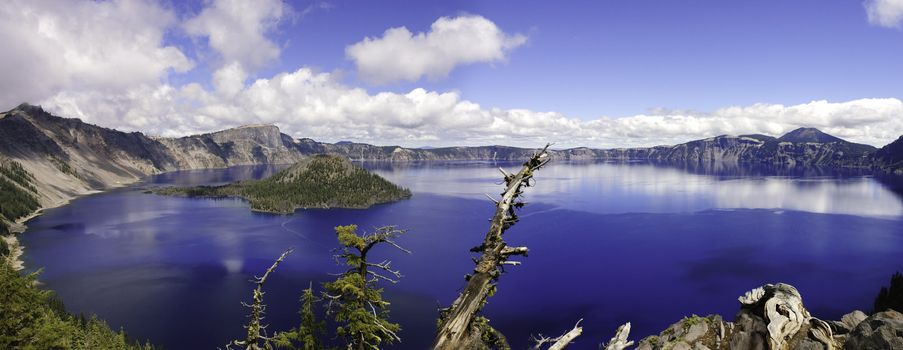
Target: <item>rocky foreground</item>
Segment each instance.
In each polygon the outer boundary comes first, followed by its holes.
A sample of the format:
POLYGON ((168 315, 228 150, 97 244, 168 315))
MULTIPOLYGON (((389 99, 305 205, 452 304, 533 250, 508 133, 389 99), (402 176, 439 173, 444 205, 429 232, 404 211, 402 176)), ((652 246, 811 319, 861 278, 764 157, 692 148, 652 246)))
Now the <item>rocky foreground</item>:
POLYGON ((774 285, 769 284, 752 290, 738 298, 742 307, 732 322, 726 322, 719 314, 704 317, 692 316, 673 324, 659 335, 645 338, 638 342, 635 350, 700 350, 704 349, 719 350, 803 350, 864 349, 874 350, 883 349, 903 349, 903 314, 892 310, 876 313, 870 316, 858 310, 845 315, 839 320, 823 320, 813 317, 804 306, 800 293, 791 285, 779 283, 774 285))

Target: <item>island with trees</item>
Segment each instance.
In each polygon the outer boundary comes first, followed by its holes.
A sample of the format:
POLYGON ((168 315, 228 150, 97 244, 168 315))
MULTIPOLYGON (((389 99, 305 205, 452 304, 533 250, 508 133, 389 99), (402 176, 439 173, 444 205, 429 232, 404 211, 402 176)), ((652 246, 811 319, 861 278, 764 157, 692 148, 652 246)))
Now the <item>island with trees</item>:
POLYGON ((373 205, 397 201, 411 197, 411 191, 395 184, 354 164, 346 158, 335 155, 316 155, 302 160, 268 178, 260 180, 247 180, 219 186, 167 187, 152 190, 151 192, 162 195, 217 198, 238 197, 248 201, 252 210, 257 211, 284 214, 289 214, 300 208, 367 208, 373 205))

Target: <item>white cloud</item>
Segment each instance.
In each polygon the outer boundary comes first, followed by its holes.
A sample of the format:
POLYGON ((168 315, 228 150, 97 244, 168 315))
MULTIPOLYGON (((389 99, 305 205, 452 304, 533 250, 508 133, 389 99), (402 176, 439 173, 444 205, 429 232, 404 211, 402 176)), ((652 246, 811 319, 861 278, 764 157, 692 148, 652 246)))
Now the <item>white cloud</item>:
POLYGON ((237 62, 232 62, 215 71, 213 75, 213 85, 217 91, 225 96, 230 97, 234 96, 243 89, 247 78, 247 72, 243 69, 242 65, 237 62))
POLYGON ((402 81, 415 81, 424 76, 435 79, 445 77, 458 65, 481 62, 503 62, 507 53, 526 42, 527 38, 521 34, 510 35, 505 33, 491 21, 475 14, 456 17, 441 17, 432 24, 429 32, 413 34, 405 27, 388 28, 381 38, 366 38, 362 41, 346 47, 346 56, 354 61, 362 78, 370 82, 381 84, 402 81))
MULTIPOLYGON (((801 126, 812 126, 853 141, 883 146, 903 133, 903 102, 896 98, 855 100, 843 102, 816 101, 794 105, 762 104, 724 108, 706 113, 663 110, 619 118, 577 119, 552 111, 488 108, 462 98, 459 93, 414 89, 406 93, 382 92, 374 93, 344 84, 339 75, 302 68, 249 82, 248 77, 279 55, 279 47, 266 37, 289 10, 282 2, 271 0, 245 9, 240 2, 215 1, 181 26, 198 38, 207 38, 210 47, 222 57, 214 65, 210 88, 194 83, 177 86, 167 83, 168 72, 189 70, 192 64, 179 49, 163 44, 165 32, 181 25, 171 11, 143 0, 91 1, 72 2, 59 0, 11 0, 0 4, 0 73, 6 87, 0 91, 0 102, 10 106, 23 101, 38 102, 57 114, 123 130, 170 136, 213 131, 250 123, 275 123, 294 137, 309 137, 325 141, 352 140, 381 144, 400 144, 409 146, 498 144, 534 146, 553 141, 560 147, 584 146, 599 147, 646 146, 677 143, 722 134, 764 133, 776 136, 801 126)), ((358 55, 362 74, 382 63, 388 68, 375 73, 374 79, 417 79, 423 75, 438 77, 449 73, 458 63, 503 61, 510 50, 524 42, 525 37, 505 34, 490 21, 477 15, 438 19, 428 33, 412 34, 403 28, 391 29, 383 38, 367 39, 348 48, 350 56, 358 55), (411 62, 388 59, 388 50, 411 62)))
POLYGON ((862 99, 844 102, 815 101, 796 105, 762 104, 724 108, 708 113, 671 112, 666 111, 618 118, 605 117, 587 121, 552 112, 540 112, 523 109, 485 108, 476 103, 462 99, 458 93, 430 91, 418 88, 404 94, 385 92, 371 94, 364 90, 343 85, 335 75, 302 68, 294 72, 282 73, 268 79, 258 79, 232 96, 207 91, 195 83, 181 88, 143 86, 121 96, 87 93, 60 94, 44 103, 60 114, 80 117, 88 121, 128 130, 139 130, 161 135, 176 136, 253 123, 274 123, 294 137, 309 137, 325 141, 354 140, 378 144, 427 145, 465 145, 498 144, 532 146, 554 141, 558 147, 621 147, 672 144, 724 134, 762 133, 777 136, 799 127, 810 126, 852 141, 882 146, 903 134, 903 101, 895 98, 881 99, 862 99))
POLYGON ((193 64, 177 47, 163 45, 163 38, 167 29, 177 23, 174 13, 152 2, 141 0, 99 1, 29 0, 8 0, 0 3, 0 46, 4 50, 0 57, 0 75, 8 88, 0 90, 0 105, 9 106, 28 101, 34 101, 67 89, 117 91, 141 84, 156 83, 165 78, 168 70, 185 71, 192 68, 193 64))
POLYGON ((241 64, 244 69, 257 69, 279 57, 280 51, 279 46, 267 37, 267 33, 275 29, 280 21, 291 11, 281 0, 261 0, 257 1, 235 0, 216 0, 209 6, 204 8, 199 15, 184 23, 184 28, 190 36, 206 38, 209 46, 221 55, 224 66, 234 62, 241 64))
POLYGON ((899 28, 903 20, 903 0, 866 0, 864 3, 868 17, 869 22, 874 25, 893 28, 899 28))

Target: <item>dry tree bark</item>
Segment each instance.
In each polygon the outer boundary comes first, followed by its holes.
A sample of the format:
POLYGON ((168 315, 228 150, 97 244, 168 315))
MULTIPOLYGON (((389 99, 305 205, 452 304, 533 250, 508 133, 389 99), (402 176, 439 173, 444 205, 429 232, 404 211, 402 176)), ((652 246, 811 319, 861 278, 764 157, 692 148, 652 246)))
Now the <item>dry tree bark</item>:
POLYGON ((251 309, 249 325, 245 326, 247 330, 247 335, 245 340, 234 340, 226 345, 226 349, 230 349, 234 345, 249 350, 271 349, 269 345, 272 339, 266 335, 266 325, 261 324, 266 307, 263 303, 263 297, 264 293, 262 289, 268 277, 285 258, 289 254, 293 252, 293 249, 288 249, 268 268, 262 277, 255 277, 252 281, 257 285, 253 292, 253 303, 249 304, 242 302, 242 305, 251 309))
POLYGON ((476 264, 473 274, 466 277, 467 283, 463 291, 450 307, 443 312, 434 346, 436 350, 448 350, 472 348, 479 340, 484 328, 492 328, 487 325, 475 327, 473 321, 485 303, 487 298, 495 289, 495 282, 501 274, 503 265, 519 265, 518 261, 510 261, 509 257, 528 254, 528 247, 509 247, 503 239, 504 232, 519 220, 514 209, 523 207, 525 203, 517 201, 525 188, 530 186, 535 171, 546 165, 551 158, 548 153, 548 144, 533 156, 523 166, 517 174, 510 174, 501 169, 506 187, 500 200, 494 201, 497 207, 488 232, 482 244, 471 251, 482 253, 476 264))
POLYGON ((552 338, 544 337, 540 334, 538 338, 534 338, 535 345, 531 350, 541 350, 544 345, 551 342, 551 344, 548 350, 564 350, 574 339, 582 334, 583 328, 579 325, 582 320, 581 318, 570 331, 556 338, 552 338))
POLYGON ((633 341, 629 341, 628 339, 631 327, 631 323, 627 322, 618 328, 614 337, 610 339, 609 343, 604 346, 603 350, 623 350, 633 345, 634 343, 633 341))

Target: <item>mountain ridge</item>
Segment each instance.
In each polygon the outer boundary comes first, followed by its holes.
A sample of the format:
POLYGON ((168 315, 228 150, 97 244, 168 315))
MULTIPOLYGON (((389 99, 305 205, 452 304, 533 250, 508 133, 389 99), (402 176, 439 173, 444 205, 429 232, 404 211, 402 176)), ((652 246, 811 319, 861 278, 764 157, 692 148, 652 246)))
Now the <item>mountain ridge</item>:
MULTIPOLYGON (((397 146, 381 146, 350 142, 326 143, 307 138, 295 139, 282 133, 276 125, 250 125, 208 133, 175 138, 151 137, 139 132, 123 132, 83 122, 79 119, 54 116, 38 106, 23 104, 0 115, 0 155, 17 161, 34 176, 34 184, 39 190, 42 208, 58 206, 75 197, 133 183, 147 175, 179 170, 229 167, 239 165, 270 164, 292 164, 315 154, 336 154, 352 160, 394 161, 477 160, 502 161, 519 161, 530 157, 535 149, 495 145, 468 147, 408 148, 397 146)), ((898 146, 881 151, 872 146, 851 143, 810 128, 801 128, 777 138, 755 134, 736 136, 724 135, 668 146, 604 149, 580 147, 550 151, 552 156, 562 160, 637 160, 672 163, 709 163, 713 162, 766 164, 788 166, 828 166, 869 168, 903 172, 902 151, 898 146), (831 142, 808 142, 813 140, 826 140, 831 142), (787 139, 803 140, 807 142, 794 142, 787 139)))

